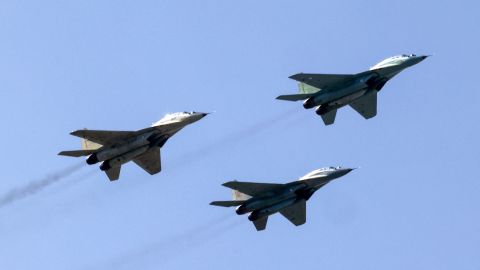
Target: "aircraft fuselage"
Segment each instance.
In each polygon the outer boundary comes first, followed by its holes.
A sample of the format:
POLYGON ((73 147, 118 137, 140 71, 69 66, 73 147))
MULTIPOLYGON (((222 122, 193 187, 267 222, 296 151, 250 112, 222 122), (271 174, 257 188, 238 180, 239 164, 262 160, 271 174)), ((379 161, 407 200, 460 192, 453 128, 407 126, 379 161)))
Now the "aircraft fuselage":
POLYGON ((156 131, 155 127, 153 127, 138 131, 139 134, 124 141, 101 147, 97 152, 89 156, 86 160, 87 164, 95 164, 101 161, 100 169, 103 171, 109 170, 110 168, 122 165, 130 161, 143 154, 153 147, 162 147, 168 139, 189 123, 185 122, 176 129, 172 129, 167 133, 160 133, 156 131))
POLYGON ((372 91, 380 91, 387 82, 403 70, 423 60, 426 56, 415 57, 399 63, 392 62, 385 64, 380 63, 373 67, 368 71, 362 72, 354 75, 352 79, 339 85, 333 85, 324 89, 313 96, 305 100, 303 103, 304 108, 307 109, 316 108, 316 113, 320 115, 347 105, 356 100, 368 94, 372 91))
POLYGON ((308 175, 296 181, 288 183, 282 188, 274 193, 263 195, 265 196, 254 197, 250 198, 241 205, 237 207, 236 212, 239 216, 240 215, 252 212, 251 213, 248 218, 252 221, 270 215, 299 202, 301 200, 307 201, 318 189, 334 179, 341 177, 351 171, 353 169, 337 169, 334 171, 322 171, 308 175))

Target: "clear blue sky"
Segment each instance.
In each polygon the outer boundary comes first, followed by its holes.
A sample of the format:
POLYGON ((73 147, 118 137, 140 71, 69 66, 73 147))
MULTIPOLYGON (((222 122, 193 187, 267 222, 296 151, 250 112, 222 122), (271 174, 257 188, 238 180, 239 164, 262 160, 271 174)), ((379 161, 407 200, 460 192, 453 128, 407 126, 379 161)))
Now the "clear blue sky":
POLYGON ((98 168, 88 167, 33 196, 0 208, 0 269, 302 269, 480 269, 480 242, 479 107, 478 71, 480 40, 477 1, 240 1, 29 1, 5 0, 0 2, 0 111, 2 151, 0 191, 1 195, 82 161, 55 155, 61 150, 80 148, 79 141, 67 133, 78 128, 131 130, 144 128, 168 112, 192 110, 217 112, 180 132, 162 148, 163 172, 152 177, 132 164, 125 165, 120 180, 111 184, 98 168), (361 72, 382 59, 400 53, 436 54, 399 75, 379 93, 378 116, 367 121, 349 108, 340 109, 334 126, 326 127, 313 111, 302 110, 301 104, 274 100, 277 95, 296 92, 296 83, 287 77, 297 72, 350 73, 361 72), (278 215, 271 217, 266 231, 257 233, 245 216, 236 216, 233 210, 208 206, 209 201, 230 198, 230 191, 219 184, 232 179, 253 181, 288 182, 314 169, 330 165, 361 166, 358 170, 318 191, 308 204, 307 223, 297 228, 278 215))

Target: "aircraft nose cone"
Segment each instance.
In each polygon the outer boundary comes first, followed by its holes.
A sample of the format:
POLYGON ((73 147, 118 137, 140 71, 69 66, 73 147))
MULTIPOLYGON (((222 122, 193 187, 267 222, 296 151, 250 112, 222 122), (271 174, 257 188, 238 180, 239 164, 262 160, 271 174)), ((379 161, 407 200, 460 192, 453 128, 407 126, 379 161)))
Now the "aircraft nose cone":
POLYGON ((341 172, 342 176, 347 174, 354 170, 355 169, 357 168, 343 168, 341 172))

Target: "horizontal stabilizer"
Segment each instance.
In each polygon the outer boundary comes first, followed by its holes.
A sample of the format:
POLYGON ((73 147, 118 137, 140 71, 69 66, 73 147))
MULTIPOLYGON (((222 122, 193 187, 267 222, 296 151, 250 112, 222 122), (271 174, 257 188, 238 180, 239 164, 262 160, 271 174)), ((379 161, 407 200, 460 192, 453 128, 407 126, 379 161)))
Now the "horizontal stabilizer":
POLYGON ((233 200, 231 201, 214 201, 210 203, 210 205, 226 207, 238 206, 244 203, 246 201, 244 200, 233 200))
POLYGON ((350 106, 356 111, 360 114, 366 119, 372 118, 372 117, 376 116, 377 112, 377 91, 373 91, 368 93, 354 101, 350 103, 350 106))
POLYGON ((108 170, 105 171, 110 181, 114 181, 119 179, 120 174, 121 166, 115 166, 117 167, 113 167, 108 170))
POLYGON ((292 223, 297 226, 304 224, 306 221, 306 201, 302 199, 296 203, 288 207, 281 210, 280 209, 280 213, 292 223))
POLYGON ((158 147, 154 147, 149 150, 143 154, 133 159, 134 162, 139 166, 150 174, 153 175, 161 171, 161 165, 160 148, 158 147))
POLYGON ((98 150, 73 150, 71 151, 61 151, 58 155, 66 156, 75 157, 87 156, 92 154, 96 152, 98 150))
POLYGON ((334 123, 336 117, 337 109, 330 111, 321 115, 323 121, 325 125, 330 125, 334 123))
POLYGON ((280 100, 293 101, 298 101, 307 99, 315 95, 315 93, 309 93, 307 94, 300 94, 282 95, 278 96, 276 99, 280 100))

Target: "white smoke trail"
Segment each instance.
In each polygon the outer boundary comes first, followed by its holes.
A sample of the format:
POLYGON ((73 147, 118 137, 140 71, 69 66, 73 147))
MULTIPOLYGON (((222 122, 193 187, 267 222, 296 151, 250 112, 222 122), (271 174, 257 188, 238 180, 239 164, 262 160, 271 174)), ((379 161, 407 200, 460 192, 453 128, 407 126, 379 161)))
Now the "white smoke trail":
POLYGON ((52 184, 56 183, 77 171, 84 166, 83 160, 82 162, 53 173, 48 175, 42 179, 35 180, 21 187, 14 188, 2 196, 0 198, 0 208, 25 198, 36 194, 52 184))
POLYGON ((253 124, 241 129, 233 131, 222 136, 213 142, 194 150, 188 152, 175 159, 172 163, 170 170, 176 169, 182 167, 182 168, 188 163, 195 162, 198 158, 213 154, 220 150, 238 143, 250 137, 258 134, 279 123, 284 120, 292 118, 302 111, 297 107, 290 110, 284 111, 270 117, 254 122, 253 124))
POLYGON ((109 268, 114 269, 131 269, 135 262, 142 261, 146 259, 154 257, 156 261, 155 264, 158 265, 169 261, 179 256, 183 256, 187 252, 191 251, 225 234, 244 222, 246 220, 238 218, 235 214, 229 213, 220 217, 213 219, 179 234, 170 236, 166 238, 152 243, 119 257, 108 264, 108 267, 102 266, 101 269, 109 268), (238 219, 232 221, 236 216, 238 219))

